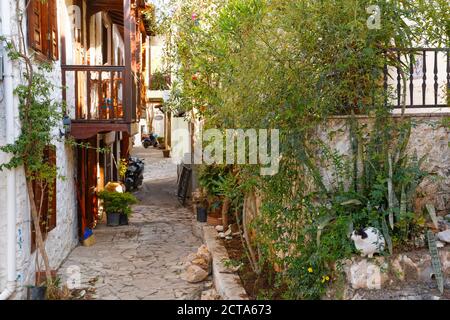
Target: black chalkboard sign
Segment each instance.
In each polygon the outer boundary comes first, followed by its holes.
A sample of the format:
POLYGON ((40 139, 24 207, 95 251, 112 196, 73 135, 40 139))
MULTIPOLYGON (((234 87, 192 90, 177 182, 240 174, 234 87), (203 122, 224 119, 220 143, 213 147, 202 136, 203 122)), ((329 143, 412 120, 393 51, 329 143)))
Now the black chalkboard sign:
POLYGON ((185 204, 191 176, 192 172, 192 169, 187 167, 183 164, 182 171, 180 177, 178 181, 178 190, 177 195, 180 202, 184 207, 185 204))

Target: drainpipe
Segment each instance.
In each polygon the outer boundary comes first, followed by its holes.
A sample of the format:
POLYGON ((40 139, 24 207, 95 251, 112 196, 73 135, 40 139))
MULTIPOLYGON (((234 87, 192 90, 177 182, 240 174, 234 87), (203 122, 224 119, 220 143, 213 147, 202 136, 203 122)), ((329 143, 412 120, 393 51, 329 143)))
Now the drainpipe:
MULTIPOLYGON (((16 187, 15 170, 7 170, 7 259, 7 285, 3 292, 0 293, 0 300, 6 300, 12 296, 16 289, 16 213, 16 187)), ((5 51, 3 59, 4 67, 4 77, 3 81, 4 91, 4 97, 6 116, 6 131, 7 143, 11 144, 15 142, 15 129, 13 86, 13 74, 12 63, 5 51)), ((2 34, 7 40, 11 40, 11 9, 9 6, 10 1, 0 0, 0 12, 2 12, 1 25, 2 23, 2 34)))

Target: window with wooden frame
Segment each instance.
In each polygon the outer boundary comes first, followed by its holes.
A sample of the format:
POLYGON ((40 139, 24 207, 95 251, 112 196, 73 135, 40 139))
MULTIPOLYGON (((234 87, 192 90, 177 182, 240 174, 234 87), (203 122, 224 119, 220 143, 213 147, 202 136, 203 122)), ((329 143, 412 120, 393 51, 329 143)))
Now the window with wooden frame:
MULTIPOLYGON (((53 230, 56 226, 56 177, 54 181, 51 185, 37 179, 33 180, 33 186, 35 202, 40 219, 41 232, 45 241, 49 232, 53 230)), ((52 166, 56 166, 56 148, 53 146, 48 146, 44 152, 43 161, 52 166)), ((31 249, 33 253, 36 248, 35 228, 33 223, 31 221, 31 249)))
POLYGON ((58 46, 59 42, 58 37, 57 14, 57 0, 48 0, 44 1, 40 0, 28 0, 27 4, 28 38, 28 42, 29 46, 39 53, 41 57, 53 60, 58 60, 59 56, 59 50, 58 46))

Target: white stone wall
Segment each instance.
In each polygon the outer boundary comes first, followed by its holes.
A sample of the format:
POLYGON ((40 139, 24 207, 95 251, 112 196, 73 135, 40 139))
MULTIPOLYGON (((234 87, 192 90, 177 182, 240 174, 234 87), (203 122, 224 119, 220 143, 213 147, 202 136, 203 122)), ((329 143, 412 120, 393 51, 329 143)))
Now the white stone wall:
MULTIPOLYGON (((449 146, 450 138, 450 128, 444 126, 443 121, 444 113, 440 116, 434 115, 415 115, 411 118, 414 124, 412 129, 407 153, 412 154, 416 151, 419 158, 427 156, 422 169, 433 175, 425 179, 418 189, 418 197, 415 204, 416 210, 421 210, 428 203, 435 205, 437 211, 444 215, 450 213, 450 150, 449 146)), ((350 141, 348 123, 346 117, 335 117, 328 122, 325 130, 320 131, 319 135, 331 148, 348 159, 352 152, 350 141)), ((322 175, 327 185, 332 184, 334 180, 332 167, 322 168, 322 175)), ((358 120, 361 125, 366 124, 370 127, 374 120, 366 117, 358 117, 358 120)), ((448 113, 446 117, 450 116, 448 113)))
MULTIPOLYGON (((65 146, 64 142, 56 142, 58 172, 64 179, 57 180, 57 227, 50 232, 46 241, 46 246, 50 261, 51 267, 57 269, 78 242, 78 228, 76 198, 76 192, 74 187, 75 163, 74 153, 71 147, 65 146)), ((18 288, 13 299, 26 299, 26 285, 34 284, 36 254, 31 254, 31 242, 30 235, 31 221, 28 198, 26 190, 24 170, 19 167, 16 171, 16 185, 17 235, 17 272, 18 288)), ((8 212, 6 212, 6 172, 0 172, 0 292, 4 289, 6 282, 6 219, 8 212)), ((5 131, 6 122, 4 117, 5 109, 3 98, 3 84, 0 80, 0 146, 6 143, 5 131)), ((47 76, 56 86, 61 86, 61 76, 60 61, 54 63, 54 71, 47 76)), ((23 82, 22 74, 24 65, 15 64, 14 69, 14 87, 23 82)), ((62 16, 65 1, 59 0, 59 21, 69 18, 62 16)), ((62 101, 61 89, 56 88, 53 94, 54 101, 62 101)), ((10 1, 11 12, 15 12, 15 1, 10 1)), ((16 21, 13 21, 12 31, 17 35, 16 21)), ((14 105, 17 113, 18 100, 15 96, 14 105)), ((5 155, 0 153, 0 161, 5 162, 5 155)), ((54 129, 54 134, 58 137, 58 128, 54 129)), ((24 1, 20 1, 21 5, 24 6, 24 1)))
MULTIPOLYGON (((2 249, 6 247, 6 212, 0 206, 0 291, 4 288, 6 284, 6 250, 2 249)), ((6 141, 6 122, 5 115, 4 94, 4 90, 3 83, 0 79, 0 145, 4 145, 6 141)), ((0 204, 6 204, 6 174, 0 170, 0 204)), ((0 163, 4 163, 6 160, 5 154, 0 151, 0 163)))

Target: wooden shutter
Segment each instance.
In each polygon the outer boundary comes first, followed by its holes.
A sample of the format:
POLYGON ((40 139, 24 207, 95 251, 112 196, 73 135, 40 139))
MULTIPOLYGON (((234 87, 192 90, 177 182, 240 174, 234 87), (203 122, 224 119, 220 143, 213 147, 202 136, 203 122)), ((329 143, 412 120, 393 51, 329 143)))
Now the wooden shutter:
POLYGON ((42 15, 41 4, 39 0, 28 0, 32 3, 29 3, 27 11, 28 29, 28 36, 29 46, 36 50, 36 51, 43 52, 43 41, 46 41, 42 37, 42 15))
POLYGON ((48 11, 49 21, 48 25, 49 41, 49 57, 54 60, 58 60, 59 56, 59 46, 58 29, 57 0, 48 0, 48 11))
MULTIPOLYGON (((46 221, 47 213, 49 207, 48 198, 48 192, 43 190, 40 180, 33 180, 33 188, 36 207, 39 213, 41 207, 40 226, 41 232, 45 241, 46 235, 46 225, 43 223, 46 221)), ((31 252, 34 252, 36 249, 36 236, 35 229, 33 221, 31 221, 31 252)))

